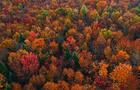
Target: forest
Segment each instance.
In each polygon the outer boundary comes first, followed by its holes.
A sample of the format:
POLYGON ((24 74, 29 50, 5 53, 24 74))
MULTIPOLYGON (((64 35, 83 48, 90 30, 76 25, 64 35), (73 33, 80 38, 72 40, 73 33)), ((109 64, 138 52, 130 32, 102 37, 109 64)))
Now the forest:
POLYGON ((140 0, 0 0, 0 90, 140 90, 140 0))

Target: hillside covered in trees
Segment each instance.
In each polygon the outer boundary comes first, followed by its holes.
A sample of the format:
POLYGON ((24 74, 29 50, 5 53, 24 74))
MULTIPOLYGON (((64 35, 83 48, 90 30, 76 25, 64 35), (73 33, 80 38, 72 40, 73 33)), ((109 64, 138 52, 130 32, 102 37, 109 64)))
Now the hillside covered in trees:
POLYGON ((136 90, 140 89, 140 0, 0 0, 0 90, 136 90))

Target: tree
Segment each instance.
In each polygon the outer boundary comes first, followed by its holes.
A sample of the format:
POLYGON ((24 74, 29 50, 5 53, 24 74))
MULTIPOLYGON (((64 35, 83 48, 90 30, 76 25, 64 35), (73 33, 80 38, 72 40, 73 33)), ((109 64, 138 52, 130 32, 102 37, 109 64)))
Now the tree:
POLYGON ((88 10, 86 6, 87 5, 83 5, 81 9, 80 10, 81 14, 82 12, 84 16, 85 15, 86 16, 88 12, 88 10))
POLYGON ((64 61, 69 60, 72 56, 72 55, 69 50, 68 47, 66 47, 65 52, 63 58, 64 61))

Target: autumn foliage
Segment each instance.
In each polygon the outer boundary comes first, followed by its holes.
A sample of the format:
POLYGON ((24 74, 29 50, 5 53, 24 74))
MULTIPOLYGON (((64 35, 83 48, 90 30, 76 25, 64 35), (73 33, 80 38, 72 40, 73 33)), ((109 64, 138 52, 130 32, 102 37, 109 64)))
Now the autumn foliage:
POLYGON ((139 90, 140 78, 140 10, 140 0, 0 0, 0 90, 139 90))

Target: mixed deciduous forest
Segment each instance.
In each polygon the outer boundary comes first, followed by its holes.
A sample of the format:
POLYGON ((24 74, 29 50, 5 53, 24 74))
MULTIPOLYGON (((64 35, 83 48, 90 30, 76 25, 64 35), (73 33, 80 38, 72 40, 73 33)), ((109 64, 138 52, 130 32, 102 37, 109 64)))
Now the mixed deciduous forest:
POLYGON ((136 90, 140 89, 140 0, 0 0, 0 90, 136 90))

